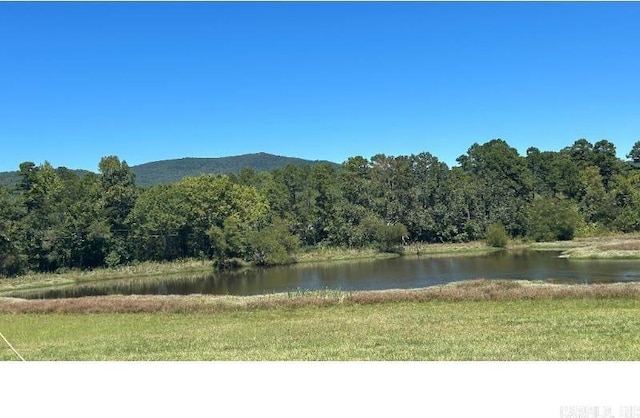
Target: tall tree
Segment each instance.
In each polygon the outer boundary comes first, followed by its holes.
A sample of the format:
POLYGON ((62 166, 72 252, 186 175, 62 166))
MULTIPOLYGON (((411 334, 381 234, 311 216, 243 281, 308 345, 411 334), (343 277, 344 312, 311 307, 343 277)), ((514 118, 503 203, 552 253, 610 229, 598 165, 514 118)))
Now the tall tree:
POLYGON ((520 156, 516 150, 500 139, 495 139, 482 145, 475 144, 470 147, 466 155, 459 157, 457 161, 461 164, 462 169, 474 179, 475 185, 484 203, 484 213, 481 220, 485 230, 490 224, 497 223, 503 224, 511 235, 523 235, 526 231, 526 218, 524 210, 532 198, 533 180, 524 158, 520 156))
POLYGON ((635 232, 640 231, 640 172, 634 170, 626 175, 615 175, 612 181, 611 191, 612 199, 614 203, 615 218, 612 223, 612 226, 615 230, 623 232, 635 232))
POLYGON ((29 162, 21 163, 19 173, 21 181, 18 187, 19 194, 18 199, 23 208, 24 213, 19 222, 19 232, 17 237, 22 253, 26 255, 28 268, 35 271, 49 271, 54 270, 64 264, 60 250, 61 231, 60 227, 63 221, 62 217, 64 212, 61 197, 63 183, 50 163, 46 162, 39 166, 29 162))
POLYGON ((23 272, 26 267, 25 261, 22 257, 16 241, 17 238, 16 233, 17 222, 19 218, 19 209, 15 200, 11 195, 10 191, 4 186, 0 185, 0 276, 11 276, 23 272))
POLYGON ((130 229, 126 219, 133 208, 137 197, 137 192, 134 173, 125 161, 121 161, 117 156, 108 156, 101 159, 99 166, 101 189, 101 203, 104 216, 110 231, 109 243, 105 261, 107 265, 113 266, 128 262, 130 258, 130 249, 128 245, 128 240, 130 229))
POLYGON ((314 221, 313 228, 315 233, 314 242, 320 242, 328 240, 337 228, 336 219, 336 208, 340 197, 338 187, 338 177, 335 169, 331 165, 324 163, 313 166, 311 174, 312 183, 314 190, 315 199, 314 206, 314 221))
POLYGON ((589 141, 584 138, 581 138, 577 140, 569 147, 564 148, 561 152, 567 155, 573 159, 578 165, 580 169, 582 169, 594 163, 593 146, 589 141))
POLYGON ((582 170, 580 177, 582 188, 581 196, 579 205, 580 211, 588 222, 604 226, 608 226, 615 216, 613 204, 610 193, 609 195, 604 186, 598 167, 594 166, 589 166, 582 170))
POLYGON ((313 186, 310 166, 297 166, 289 164, 283 168, 272 171, 274 182, 283 188, 278 191, 287 195, 286 204, 283 201, 278 204, 281 208, 287 207, 286 211, 279 210, 280 216, 288 222, 291 226, 304 245, 313 245, 317 244, 317 232, 315 228, 316 217, 314 213, 317 193, 313 186))
POLYGON ((629 153, 625 157, 630 159, 635 163, 640 163, 640 141, 636 141, 633 146, 629 153))
POLYGON ((608 191, 610 190, 610 184, 614 175, 620 172, 621 168, 620 162, 616 156, 616 149, 615 145, 607 140, 602 140, 595 143, 593 149, 593 159, 594 163, 599 169, 605 189, 608 191))

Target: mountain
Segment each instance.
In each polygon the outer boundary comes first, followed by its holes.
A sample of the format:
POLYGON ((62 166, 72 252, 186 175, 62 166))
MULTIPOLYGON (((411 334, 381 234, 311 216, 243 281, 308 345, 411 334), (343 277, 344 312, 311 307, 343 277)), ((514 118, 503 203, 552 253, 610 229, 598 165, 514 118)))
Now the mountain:
POLYGON ((196 176, 200 174, 237 174, 244 168, 250 168, 257 172, 270 171, 278 168, 282 168, 289 164, 298 165, 313 165, 321 163, 328 163, 337 167, 338 164, 326 161, 315 161, 298 158, 280 156, 264 153, 255 153, 236 156, 213 158, 187 158, 166 160, 147 163, 130 167, 136 175, 136 185, 143 187, 158 184, 165 184, 181 180, 184 176, 196 176))
MULTIPOLYGON (((298 165, 313 165, 321 163, 328 163, 338 168, 338 164, 332 162, 315 160, 315 161, 298 158, 280 156, 264 153, 255 153, 236 156, 213 158, 187 158, 158 161, 138 165, 130 167, 136 176, 136 185, 146 187, 156 184, 165 184, 181 180, 184 176, 196 176, 200 174, 237 174, 244 168, 250 168, 257 172, 270 171, 278 168, 282 168, 289 164, 298 165)), ((17 171, 11 172, 0 172, 0 184, 11 188, 19 182, 20 178, 17 171)), ((72 170, 81 175, 88 172, 84 170, 72 170)))
POLYGON ((19 176, 17 171, 12 171, 14 172, 0 172, 0 185, 2 185, 6 187, 11 188, 15 185, 20 181, 20 176, 19 176))

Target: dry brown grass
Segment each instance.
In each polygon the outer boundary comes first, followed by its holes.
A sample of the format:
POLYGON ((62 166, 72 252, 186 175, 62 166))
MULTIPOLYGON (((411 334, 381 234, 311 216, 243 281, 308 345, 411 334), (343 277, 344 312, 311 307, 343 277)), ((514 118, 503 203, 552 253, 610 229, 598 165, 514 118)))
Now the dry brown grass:
POLYGON ((301 292, 294 294, 278 294, 255 296, 209 296, 201 295, 179 296, 113 296, 85 297, 69 299, 31 300, 0 298, 0 313, 18 314, 23 313, 141 313, 156 312, 189 313, 199 312, 214 313, 219 311, 309 307, 313 306, 318 307, 345 304, 369 304, 410 301, 417 302, 434 300, 459 301, 516 300, 578 298, 640 298, 640 283, 593 284, 587 285, 561 285, 536 282, 481 279, 419 289, 347 292, 335 291, 319 291, 301 292))
POLYGON ((425 243, 415 243, 402 247, 402 254, 404 255, 432 257, 440 257, 467 256, 476 254, 480 255, 500 250, 495 248, 487 246, 484 242, 474 241, 475 242, 455 243, 433 243, 429 244, 425 243))
POLYGON ((640 240, 621 240, 613 243, 603 244, 599 245, 599 248, 606 251, 607 250, 630 251, 640 251, 640 240))
POLYGON ((574 259, 606 259, 610 260, 615 259, 640 259, 640 234, 620 234, 582 238, 577 238, 571 241, 532 243, 526 247, 536 250, 556 250, 563 251, 563 256, 574 259))

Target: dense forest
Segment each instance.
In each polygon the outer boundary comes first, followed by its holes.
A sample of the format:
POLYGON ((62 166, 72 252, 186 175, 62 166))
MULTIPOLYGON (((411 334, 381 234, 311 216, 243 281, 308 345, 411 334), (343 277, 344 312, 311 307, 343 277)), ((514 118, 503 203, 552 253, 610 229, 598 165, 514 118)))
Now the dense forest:
POLYGON ((500 138, 481 145, 476 143, 457 159, 459 166, 449 167, 428 152, 406 156, 375 155, 369 159, 357 155, 340 164, 292 165, 262 173, 246 167, 236 175, 206 174, 144 188, 136 186, 134 171, 116 156, 103 157, 99 163, 99 172, 80 174, 69 169, 24 162, 18 168, 19 181, 14 187, 0 185, 0 275, 11 276, 25 273, 108 267, 151 260, 166 261, 189 257, 208 259, 222 267, 248 261, 260 265, 287 263, 295 252, 314 246, 375 247, 383 251, 414 242, 459 242, 484 239, 491 228, 499 227, 511 236, 539 241, 571 239, 578 234, 587 235, 605 231, 640 232, 640 141, 635 144, 624 161, 617 158, 614 144, 604 139, 593 144, 583 138, 557 152, 529 148, 524 157, 500 138))

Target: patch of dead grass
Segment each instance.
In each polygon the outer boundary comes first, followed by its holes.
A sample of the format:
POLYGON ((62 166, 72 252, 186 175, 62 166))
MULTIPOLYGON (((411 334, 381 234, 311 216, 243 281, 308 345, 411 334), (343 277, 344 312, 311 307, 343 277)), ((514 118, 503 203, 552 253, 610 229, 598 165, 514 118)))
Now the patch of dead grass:
POLYGON ((599 245, 599 248, 606 251, 608 250, 627 251, 640 251, 640 240, 621 240, 613 243, 603 244, 599 245))

